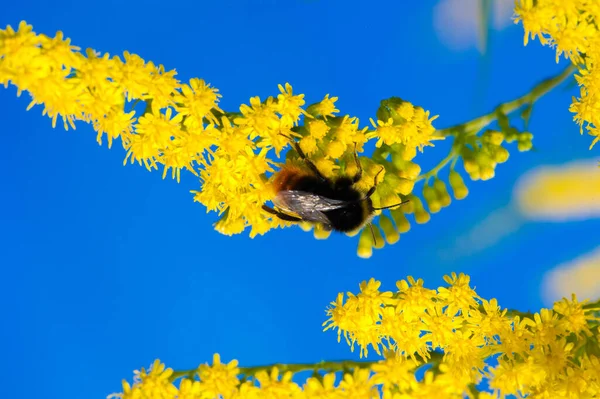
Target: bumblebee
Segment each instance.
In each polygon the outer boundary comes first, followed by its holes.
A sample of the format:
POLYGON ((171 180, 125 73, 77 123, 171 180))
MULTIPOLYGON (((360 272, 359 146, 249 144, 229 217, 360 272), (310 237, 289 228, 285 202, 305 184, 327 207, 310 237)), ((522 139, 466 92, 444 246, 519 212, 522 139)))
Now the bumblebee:
POLYGON ((366 194, 358 190, 353 186, 362 178, 362 168, 355 150, 354 157, 358 171, 353 177, 343 176, 331 179, 324 176, 318 169, 306 156, 296 141, 286 136, 291 142, 295 150, 306 165, 308 170, 286 164, 275 177, 273 183, 276 195, 273 200, 274 208, 263 204, 262 209, 285 221, 294 222, 300 222, 304 221, 321 224, 325 230, 332 230, 345 233, 354 231, 370 223, 375 211, 396 207, 405 204, 408 200, 390 206, 379 208, 373 207, 371 197, 377 186, 377 178, 384 168, 377 173, 374 184, 366 194))

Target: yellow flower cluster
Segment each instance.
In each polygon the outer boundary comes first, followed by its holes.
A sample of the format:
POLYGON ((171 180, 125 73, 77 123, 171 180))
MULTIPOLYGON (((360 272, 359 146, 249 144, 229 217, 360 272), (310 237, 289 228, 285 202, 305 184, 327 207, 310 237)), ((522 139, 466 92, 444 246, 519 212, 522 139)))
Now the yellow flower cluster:
POLYGON ((576 79, 580 86, 580 97, 573 100, 570 110, 576 114, 574 119, 580 126, 582 132, 585 123, 588 134, 595 137, 590 147, 600 140, 600 73, 600 3, 596 0, 519 0, 516 5, 515 10, 516 17, 515 22, 522 22, 525 32, 524 43, 527 44, 530 37, 556 49, 556 61, 562 54, 580 69, 576 79))
POLYGON ((340 294, 328 310, 329 319, 324 323, 325 329, 338 329, 338 342, 343 336, 352 349, 358 346, 361 356, 366 356, 370 346, 379 354, 386 354, 387 361, 373 368, 375 372, 382 364, 402 368, 416 368, 436 357, 442 357, 435 372, 431 372, 418 385, 412 380, 409 384, 401 371, 381 379, 384 392, 394 392, 393 398, 420 398, 438 392, 434 397, 461 398, 484 379, 497 394, 552 398, 560 397, 591 398, 600 393, 600 358, 596 357, 599 337, 597 308, 584 308, 585 302, 579 302, 575 296, 556 303, 553 309, 544 309, 532 316, 511 318, 506 309, 502 310, 495 299, 489 300, 481 299, 470 286, 470 277, 453 273, 443 279, 449 284, 436 290, 425 288, 422 281, 411 278, 397 282, 397 292, 379 290, 381 283, 373 279, 360 284, 360 294, 340 294))
MULTIPOLYGON (((405 101, 390 100, 385 119, 378 120, 374 131, 359 127, 358 118, 349 116, 336 116, 335 97, 324 96, 323 100, 304 109, 304 94, 294 95, 289 84, 279 85, 279 94, 263 101, 254 96, 235 113, 225 112, 219 108, 220 91, 196 77, 185 84, 175 78, 176 72, 143 60, 137 55, 125 52, 122 58, 98 53, 89 48, 84 54, 59 32, 52 38, 34 33, 31 26, 22 21, 17 31, 9 26, 0 32, 0 81, 6 88, 10 82, 17 87, 18 94, 26 90, 33 97, 29 108, 41 103, 54 126, 60 117, 66 130, 81 121, 92 124, 100 144, 105 134, 110 148, 113 141, 120 138, 126 153, 125 161, 138 162, 149 170, 163 168, 163 179, 168 172, 179 181, 181 171, 185 169, 200 178, 201 189, 193 192, 195 201, 222 215, 215 228, 223 234, 237 234, 251 226, 250 237, 264 233, 274 227, 290 225, 261 210, 262 205, 274 196, 269 179, 281 164, 279 155, 289 144, 289 137, 299 141, 300 146, 325 176, 355 172, 354 151, 362 152, 365 143, 370 139, 376 139, 378 148, 393 154, 401 154, 401 158, 386 170, 393 172, 379 178, 384 181, 373 199, 385 203, 398 202, 398 195, 409 195, 420 168, 410 162, 417 150, 429 145, 434 132, 428 112, 405 101)), ((385 158, 375 161, 367 157, 361 157, 365 177, 358 185, 366 191, 373 185, 373 180, 385 158)))
POLYGON ((364 399, 421 399, 503 398, 508 395, 535 398, 596 398, 600 393, 599 301, 593 304, 578 301, 575 296, 557 302, 552 309, 542 309, 539 313, 518 315, 501 308, 495 299, 487 300, 480 298, 470 286, 470 278, 464 274, 444 276, 447 286, 435 290, 424 287, 423 282, 410 277, 397 283, 397 292, 380 292, 381 283, 373 279, 361 283, 359 294, 340 294, 328 311, 329 319, 324 323, 325 329, 338 328, 338 338, 344 337, 353 349, 356 345, 366 357, 369 346, 384 357, 374 361, 324 361, 313 364, 283 364, 267 366, 239 367, 236 360, 224 364, 216 353, 211 364, 202 364, 196 369, 175 372, 156 360, 150 369, 135 372, 133 384, 123 381, 123 392, 111 395, 122 399, 263 399, 364 399), (300 377, 299 372, 313 370, 309 378, 300 377), (484 385, 487 392, 477 390, 484 385))

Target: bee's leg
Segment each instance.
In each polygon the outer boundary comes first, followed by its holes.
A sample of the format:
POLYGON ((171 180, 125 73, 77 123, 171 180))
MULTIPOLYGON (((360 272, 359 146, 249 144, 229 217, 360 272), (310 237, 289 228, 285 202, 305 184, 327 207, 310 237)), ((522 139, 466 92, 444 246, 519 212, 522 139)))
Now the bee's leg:
POLYGON ((374 182, 374 186, 372 186, 370 190, 366 193, 365 198, 369 198, 375 191, 378 184, 377 179, 377 178, 385 168, 384 169, 383 165, 379 172, 375 175, 374 182))
POLYGON ((353 176, 352 181, 353 184, 355 184, 361 180, 363 171, 359 159, 358 154, 356 149, 357 145, 355 142, 354 149, 354 158, 356 165, 358 169, 357 173, 353 176))
POLYGON ((314 174, 322 180, 326 180, 326 179, 320 172, 314 163, 308 159, 309 158, 305 155, 297 141, 293 138, 284 134, 280 133, 280 134, 288 139, 301 159, 302 159, 311 170, 314 174))
POLYGON ((294 222, 298 222, 302 221, 302 219, 297 217, 285 214, 267 206, 268 205, 263 205, 262 208, 265 211, 276 216, 280 219, 286 221, 294 222))

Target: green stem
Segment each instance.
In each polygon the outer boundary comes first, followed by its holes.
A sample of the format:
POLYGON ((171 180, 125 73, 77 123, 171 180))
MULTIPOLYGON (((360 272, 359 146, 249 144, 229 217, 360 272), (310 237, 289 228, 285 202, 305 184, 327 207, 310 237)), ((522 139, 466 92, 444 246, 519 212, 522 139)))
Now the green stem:
POLYGON ((424 179, 428 180, 429 178, 437 176, 437 173, 449 163, 453 161, 457 156, 457 155, 453 149, 439 164, 426 173, 418 176, 415 181, 426 180, 424 179))
MULTIPOLYGON (((512 113, 526 104, 532 104, 553 89, 558 86, 575 72, 576 66, 571 64, 559 74, 553 77, 546 79, 534 86, 532 90, 526 94, 519 97, 511 101, 501 104, 498 108, 506 114, 512 113)), ((496 110, 476 118, 468 122, 435 131, 437 136, 445 137, 452 134, 457 131, 477 132, 497 119, 497 113, 496 110)))
MULTIPOLYGON (((255 376, 259 371, 269 371, 277 366, 279 373, 284 373, 290 371, 294 373, 305 371, 311 371, 316 372, 320 371, 329 372, 347 372, 357 368, 366 369, 379 362, 379 360, 367 361, 342 360, 340 361, 323 361, 315 363, 293 363, 289 364, 281 363, 244 367, 239 368, 240 373, 247 378, 255 376)), ((174 371, 170 379, 173 381, 182 377, 193 378, 197 369, 190 370, 174 371)), ((437 352, 430 352, 430 358, 426 364, 437 364, 441 362, 443 358, 443 353, 437 352)))
MULTIPOLYGON (((498 110, 507 115, 517 110, 527 104, 533 104, 544 95, 556 87, 573 74, 576 69, 575 65, 571 64, 560 73, 560 74, 542 81, 535 86, 526 94, 498 106, 494 111, 476 118, 470 121, 442 129, 436 130, 434 135, 438 137, 459 136, 466 136, 475 134, 497 119, 498 115, 498 110)), ((424 180, 436 175, 444 167, 451 161, 456 160, 456 154, 453 148, 449 155, 431 170, 417 177, 416 181, 424 180)))

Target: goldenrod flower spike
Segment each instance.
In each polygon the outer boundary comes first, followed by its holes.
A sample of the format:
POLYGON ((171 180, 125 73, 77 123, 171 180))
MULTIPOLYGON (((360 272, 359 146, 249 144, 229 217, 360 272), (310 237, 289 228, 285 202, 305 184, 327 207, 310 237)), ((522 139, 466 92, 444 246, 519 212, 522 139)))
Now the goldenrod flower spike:
MULTIPOLYGON (((10 83, 16 86, 19 94, 23 91, 29 92, 33 98, 29 108, 40 103, 55 127, 58 118, 62 119, 64 128, 75 128, 78 121, 92 124, 101 145, 105 134, 110 148, 119 137, 126 152, 124 163, 136 162, 150 170, 162 168, 163 179, 168 174, 179 181, 183 169, 200 178, 201 188, 193 192, 195 200, 222 215, 215 227, 222 234, 238 234, 250 227, 250 237, 264 233, 273 228, 291 225, 264 212, 260 207, 274 196, 268 179, 282 164, 281 153, 290 145, 288 136, 295 138, 324 175, 332 176, 347 166, 345 159, 353 159, 355 149, 362 154, 364 144, 371 138, 390 144, 402 143, 404 157, 412 159, 418 150, 428 145, 434 131, 428 111, 404 101, 398 105, 399 120, 393 137, 381 131, 367 132, 367 127, 361 128, 358 119, 349 115, 337 116, 336 97, 325 96, 321 101, 304 109, 304 94, 295 94, 289 82, 278 86, 279 93, 262 101, 259 97, 251 97, 249 103, 240 105, 238 114, 224 111, 218 105, 221 95, 218 90, 197 77, 184 84, 175 78, 176 72, 146 61, 137 55, 126 52, 121 57, 98 53, 88 48, 84 54, 59 32, 52 38, 34 33, 31 26, 22 21, 17 32, 9 26, 0 32, 0 80, 6 87, 10 83)), ((399 191, 388 186, 396 183, 392 178, 382 185, 389 201, 397 197, 396 191, 409 195, 413 185, 404 183, 399 191)), ((377 165, 371 160, 369 167, 365 167, 365 179, 361 183, 366 192, 372 185, 377 165)))
POLYGON ((423 280, 410 277, 397 282, 395 291, 381 291, 381 282, 373 279, 359 283, 359 293, 340 293, 327 311, 328 319, 323 325, 325 330, 337 329, 338 342, 343 335, 351 350, 357 347, 362 357, 371 356, 370 360, 323 361, 303 364, 279 364, 239 367, 236 359, 224 364, 216 353, 211 364, 200 365, 197 369, 173 372, 157 360, 149 370, 135 373, 133 384, 123 381, 123 392, 111 395, 123 398, 276 398, 382 398, 408 399, 413 398, 503 398, 508 395, 550 398, 595 398, 600 389, 600 365, 598 335, 600 300, 593 303, 578 300, 575 296, 556 302, 553 309, 543 309, 534 314, 511 311, 501 308, 496 299, 481 299, 470 285, 470 276, 452 273, 444 278, 446 285, 437 289, 425 288, 423 280), (487 392, 478 391, 479 386, 489 387, 487 392), (376 354, 367 350, 370 345, 376 354), (416 379, 424 371, 424 378, 416 379), (301 372, 312 371, 312 375, 301 372))
POLYGON ((580 88, 580 97, 573 100, 569 110, 575 114, 574 119, 579 125, 582 133, 585 124, 588 134, 594 137, 590 149, 600 140, 600 100, 600 6, 596 0, 518 0, 515 9, 515 23, 521 22, 525 31, 524 45, 528 44, 528 38, 539 39, 540 43, 553 47, 556 51, 556 63, 562 55, 578 67, 579 73, 576 78, 580 88))
MULTIPOLYGON (((304 94, 296 94, 289 83, 278 85, 278 93, 265 99, 253 96, 234 113, 219 108, 221 93, 202 79, 194 78, 185 83, 176 79, 176 72, 144 60, 138 55, 124 52, 122 57, 99 53, 88 48, 84 53, 60 32, 53 38, 34 33, 31 26, 22 21, 16 31, 9 26, 0 32, 0 82, 6 86, 10 83, 17 87, 17 95, 26 90, 33 98, 28 109, 39 103, 55 125, 59 118, 66 129, 81 121, 91 124, 101 145, 105 135, 109 146, 119 138, 125 151, 124 163, 136 162, 149 170, 162 169, 163 179, 168 175, 180 182, 183 169, 198 178, 201 186, 192 192, 195 200, 221 216, 214 228, 225 235, 239 234, 249 229, 250 237, 264 234, 272 229, 293 225, 261 209, 275 194, 271 179, 285 163, 299 161, 294 149, 283 156, 293 138, 324 176, 332 178, 342 175, 353 176, 359 171, 354 152, 358 152, 363 173, 355 188, 366 194, 377 181, 376 191, 371 198, 375 207, 390 207, 410 200, 410 204, 390 210, 392 218, 377 219, 381 211, 376 211, 371 229, 349 233, 359 236, 357 254, 365 259, 386 243, 395 243, 411 226, 405 214, 414 214, 415 223, 424 223, 452 202, 441 171, 449 165, 448 181, 456 199, 463 199, 469 191, 455 168, 459 159, 472 180, 487 180, 494 177, 496 166, 508 160, 509 153, 504 144, 516 142, 519 152, 532 149, 532 133, 518 131, 510 122, 508 114, 532 103, 571 74, 569 70, 543 82, 526 95, 503 104, 495 111, 454 127, 436 131, 429 111, 397 97, 382 100, 370 127, 361 125, 358 118, 340 113, 335 104, 338 98, 325 95, 322 100, 305 108, 304 94), (435 168, 423 173, 415 158, 419 152, 445 138, 455 140, 450 152, 435 168), (364 153, 365 143, 374 139, 376 148, 372 154, 364 153), (496 119, 501 127, 499 131, 481 130, 496 119), (424 183, 421 198, 413 190, 421 179, 424 183)), ((521 14, 530 31, 542 38, 547 34, 526 13, 537 13, 544 2, 525 2, 521 14)), ((587 90, 590 101, 574 106, 587 122, 596 117, 594 91, 587 90)), ((561 49, 574 60, 583 42, 567 40, 566 36, 560 40, 561 49)), ((580 80, 584 87, 600 87, 583 71, 580 80)), ((583 32, 592 40, 588 17, 576 16, 587 21, 583 32)), ((326 238, 328 233, 319 229, 313 233, 318 238, 326 238)), ((580 0, 577 7, 590 7, 586 1, 580 0)), ((588 52, 586 62, 593 60, 593 52, 588 52)), ((568 13, 564 4, 561 12, 568 13)))

